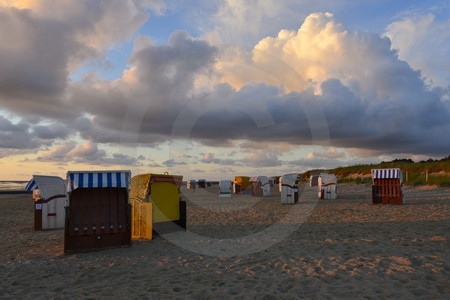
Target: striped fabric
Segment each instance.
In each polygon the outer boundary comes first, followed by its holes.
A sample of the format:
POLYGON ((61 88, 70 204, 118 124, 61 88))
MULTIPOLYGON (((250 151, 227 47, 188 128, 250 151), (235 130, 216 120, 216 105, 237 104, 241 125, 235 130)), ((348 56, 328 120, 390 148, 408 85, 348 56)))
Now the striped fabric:
POLYGON ((25 188, 25 190, 30 191, 35 190, 33 189, 38 189, 38 186, 34 179, 31 179, 27 184, 25 188))
POLYGON ((402 177, 400 169, 373 169, 372 172, 372 177, 375 179, 387 179, 398 178, 400 179, 402 177))
POLYGON ((90 188, 113 187, 122 187, 128 189, 130 185, 131 173, 130 171, 69 171, 67 174, 67 193, 78 188, 90 188))

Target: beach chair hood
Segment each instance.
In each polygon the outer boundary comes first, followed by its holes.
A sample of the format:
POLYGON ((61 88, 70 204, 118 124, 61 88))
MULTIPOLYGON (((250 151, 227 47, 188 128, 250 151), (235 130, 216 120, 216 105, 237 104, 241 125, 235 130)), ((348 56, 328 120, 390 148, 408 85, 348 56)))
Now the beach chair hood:
POLYGON ((291 173, 293 174, 286 174, 282 176, 282 181, 281 179, 282 185, 283 185, 292 187, 295 183, 296 181, 300 179, 300 175, 296 173, 291 173))
POLYGON ((250 182, 250 177, 246 176, 235 176, 234 181, 234 183, 240 185, 242 189, 246 189, 250 187, 251 183, 250 182))
POLYGON ((402 185, 403 181, 403 177, 402 172, 399 168, 392 168, 390 169, 373 169, 371 170, 372 178, 373 180, 378 179, 399 179, 399 180, 402 185))
POLYGON ((182 183, 182 176, 175 175, 161 174, 140 174, 142 175, 137 175, 133 177, 132 184, 133 186, 130 193, 130 197, 135 198, 142 199, 146 199, 150 195, 151 191, 151 184, 158 182, 166 182, 173 183, 177 185, 177 187, 181 187, 182 183))
POLYGON ((25 189, 30 190, 39 189, 39 194, 42 199, 48 199, 55 196, 62 195, 66 195, 66 187, 65 182, 62 178, 55 176, 33 175, 33 179, 29 181, 25 189))
POLYGON ((321 185, 337 184, 337 179, 335 175, 333 174, 327 174, 324 173, 320 174, 321 185))
POLYGON ((124 188, 129 189, 131 177, 131 171, 117 170, 112 171, 69 171, 67 174, 67 192, 70 192, 78 188, 94 188, 111 187, 124 188))

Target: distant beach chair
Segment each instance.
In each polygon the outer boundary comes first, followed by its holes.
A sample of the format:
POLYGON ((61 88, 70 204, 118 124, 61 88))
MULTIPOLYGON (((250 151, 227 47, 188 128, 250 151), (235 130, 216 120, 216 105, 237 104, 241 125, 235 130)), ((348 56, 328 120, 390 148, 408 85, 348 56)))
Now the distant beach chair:
POLYGON ((131 173, 130 171, 111 171, 69 171, 67 174, 67 183, 68 203, 66 207, 66 217, 64 237, 64 253, 85 252, 106 248, 131 245, 131 206, 129 202, 129 188, 131 173))
POLYGON ((271 188, 269 178, 266 176, 253 176, 255 177, 250 177, 250 181, 252 184, 252 196, 256 196, 260 197, 269 196, 271 195, 271 188))
POLYGON ((188 180, 187 183, 187 189, 190 189, 194 191, 196 187, 196 181, 194 180, 188 180))
POLYGON ((399 205, 403 204, 404 193, 403 188, 403 178, 402 171, 396 167, 392 169, 372 169, 371 171, 373 183, 372 188, 372 204, 394 204, 399 205))
POLYGON ((204 179, 199 179, 198 182, 198 187, 201 188, 206 188, 207 184, 206 180, 204 179))
POLYGON ((236 176, 234 177, 233 186, 233 193, 238 194, 251 194, 251 188, 250 177, 248 176, 236 176))
POLYGON ((319 185, 318 184, 319 175, 311 175, 309 180, 310 184, 310 187, 314 187, 319 185))
POLYGON ((231 197, 232 187, 232 181, 230 180, 220 180, 219 183, 219 197, 231 197))
POLYGON ((286 174, 282 176, 281 183, 281 203, 286 204, 294 204, 298 202, 298 188, 297 184, 300 179, 300 175, 296 173, 292 173, 290 174, 286 174))
POLYGON ((152 223, 152 236, 186 229, 186 202, 180 200, 180 188, 182 184, 182 176, 165 174, 149 174, 134 175, 131 182, 131 189, 130 196, 132 203, 137 199, 145 203, 151 203, 153 206, 153 215, 145 222, 152 223))
POLYGON ((318 178, 318 185, 317 185, 319 189, 318 197, 321 199, 336 199, 337 197, 337 179, 335 175, 333 174, 329 174, 321 173, 318 178))
POLYGON ((62 178, 55 176, 33 175, 33 179, 29 181, 24 190, 33 191, 34 209, 34 229, 35 231, 48 229, 63 228, 65 223, 65 210, 64 208, 66 204, 66 186, 65 182, 62 178))

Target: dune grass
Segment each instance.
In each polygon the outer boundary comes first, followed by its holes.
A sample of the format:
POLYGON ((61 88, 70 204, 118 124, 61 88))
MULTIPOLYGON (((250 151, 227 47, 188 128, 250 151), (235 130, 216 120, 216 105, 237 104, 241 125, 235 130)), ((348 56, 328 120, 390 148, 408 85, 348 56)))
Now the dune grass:
POLYGON ((450 156, 439 160, 433 160, 431 159, 427 161, 415 162, 409 159, 399 159, 388 162, 382 162, 378 164, 354 165, 352 166, 340 167, 328 170, 310 170, 302 174, 302 180, 307 181, 312 174, 318 174, 325 171, 337 175, 339 183, 347 183, 370 184, 372 181, 370 174, 371 174, 371 169, 386 168, 400 168, 403 173, 404 181, 406 185, 427 185, 450 186, 450 156))

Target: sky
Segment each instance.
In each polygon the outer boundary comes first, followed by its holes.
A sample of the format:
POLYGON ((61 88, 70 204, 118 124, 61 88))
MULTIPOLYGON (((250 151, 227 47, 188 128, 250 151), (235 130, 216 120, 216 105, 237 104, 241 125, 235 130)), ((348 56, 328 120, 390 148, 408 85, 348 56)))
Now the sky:
POLYGON ((29 180, 32 174, 55 175, 65 178, 67 171, 84 170, 131 170, 133 174, 166 172, 183 176, 187 179, 231 179, 236 175, 275 175, 403 158, 418 160, 444 157, 450 154, 450 8, 448 1, 393 0, 217 0, 107 0, 0 0, 0 180, 29 180))

